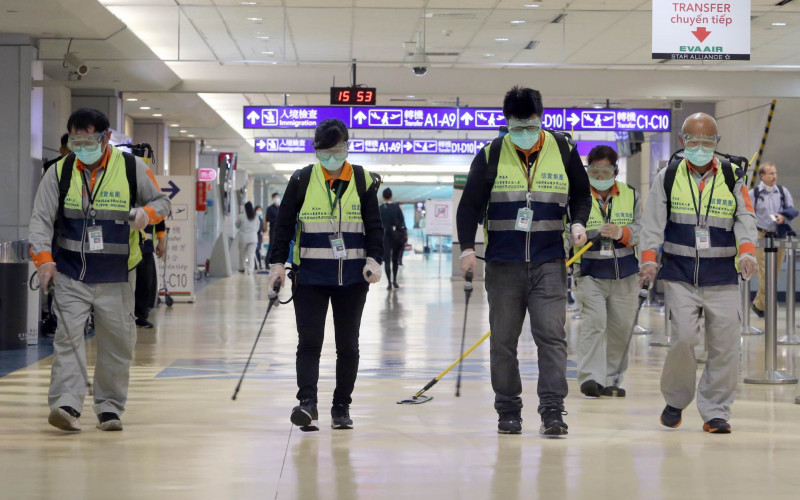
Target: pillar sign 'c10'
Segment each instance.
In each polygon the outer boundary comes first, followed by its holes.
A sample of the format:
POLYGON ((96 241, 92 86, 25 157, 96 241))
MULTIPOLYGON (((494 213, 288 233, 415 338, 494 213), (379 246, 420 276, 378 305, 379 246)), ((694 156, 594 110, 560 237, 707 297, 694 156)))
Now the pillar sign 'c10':
POLYGON ((330 87, 330 105, 363 105, 372 106, 376 104, 376 88, 358 87, 330 87))

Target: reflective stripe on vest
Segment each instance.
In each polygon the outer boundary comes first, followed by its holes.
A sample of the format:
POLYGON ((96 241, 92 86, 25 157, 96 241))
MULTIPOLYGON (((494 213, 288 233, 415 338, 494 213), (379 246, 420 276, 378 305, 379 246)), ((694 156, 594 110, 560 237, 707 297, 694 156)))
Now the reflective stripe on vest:
MULTIPOLYGON (((303 204, 298 214, 297 243, 294 248, 293 262, 298 268, 297 280, 299 284, 329 286, 365 283, 362 272, 366 257, 365 230, 361 212, 361 201, 358 194, 354 173, 331 214, 331 200, 336 193, 330 191, 328 181, 325 180, 321 165, 317 163, 313 168, 303 204), (340 233, 345 243, 346 257, 342 259, 335 259, 329 238, 340 233)), ((373 179, 365 169, 365 183, 368 189, 373 179)))
MULTIPOLYGON (((121 152, 109 145, 111 153, 106 167, 95 183, 94 218, 89 215, 89 194, 84 195, 83 175, 74 164, 69 189, 63 205, 59 210, 57 246, 55 260, 60 271, 73 279, 90 283, 128 282, 128 272, 141 262, 141 249, 139 245, 139 233, 131 229, 128 223, 128 215, 131 208, 130 191, 126 170, 125 160, 121 152), (94 225, 101 227, 103 235, 103 250, 91 251, 88 239, 88 227, 94 225)), ((57 165, 57 177, 61 178, 64 162, 63 158, 57 165)))
POLYGON ((736 258, 738 247, 733 230, 736 208, 736 199, 727 186, 721 167, 721 161, 717 159, 718 168, 712 182, 707 182, 701 196, 696 182, 688 177, 688 170, 685 160, 680 163, 677 170, 671 196, 671 213, 664 232, 665 238, 663 249, 664 255, 659 278, 684 282, 698 286, 712 286, 738 283, 736 258), (698 225, 695 203, 700 204, 701 220, 708 228, 710 240, 710 248, 697 250, 696 245, 696 235, 695 230, 698 225))
MULTIPOLYGON (((487 208, 484 228, 486 240, 486 260, 490 262, 543 262, 564 257, 564 226, 569 190, 569 182, 558 145, 552 134, 543 130, 544 143, 538 154, 538 164, 532 186, 532 199, 530 206, 534 214, 529 232, 515 230, 518 210, 527 206, 528 181, 523 170, 527 170, 508 135, 504 138, 497 168, 497 172, 487 208)), ((480 153, 488 157, 489 145, 480 153)))
MULTIPOLYGON (((614 241, 614 255, 601 255, 599 243, 595 244, 576 261, 580 263, 582 274, 601 279, 614 279, 627 277, 638 272, 638 261, 635 249, 616 241, 614 241)), ((634 220, 635 198, 635 191, 625 183, 616 182, 618 194, 611 199, 611 212, 609 221, 621 227, 631 224, 634 220)), ((592 194, 592 207, 587 225, 587 238, 591 239, 599 235, 599 229, 605 222, 599 201, 592 194)), ((583 246, 575 248, 576 253, 583 246)))

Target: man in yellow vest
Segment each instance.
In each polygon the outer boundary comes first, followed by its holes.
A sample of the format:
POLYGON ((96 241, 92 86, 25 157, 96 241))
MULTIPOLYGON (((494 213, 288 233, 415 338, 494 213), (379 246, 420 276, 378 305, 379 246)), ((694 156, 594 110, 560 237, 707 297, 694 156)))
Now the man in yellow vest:
POLYGON ((671 164, 657 175, 652 184, 643 219, 640 246, 642 252, 640 269, 641 283, 646 279, 654 281, 657 273, 656 252, 663 246, 662 267, 657 276, 664 283, 667 308, 670 313, 672 338, 661 376, 661 390, 667 404, 661 415, 661 424, 675 429, 682 423, 682 412, 691 402, 697 391, 697 404, 706 432, 724 434, 732 432, 729 421, 738 381, 741 307, 738 283, 738 272, 745 281, 757 272, 755 245, 757 237, 754 212, 741 170, 733 168, 729 161, 714 154, 719 138, 715 118, 703 113, 696 113, 687 118, 682 127, 680 141, 684 148, 685 159, 671 164), (693 348, 699 343, 701 312, 705 325, 708 359, 698 386, 696 378, 697 363, 693 348))
POLYGON ((502 110, 510 132, 478 153, 472 163, 457 215, 458 236, 462 251, 461 264, 462 276, 477 266, 474 245, 477 226, 483 219, 486 238, 486 287, 490 309, 491 343, 491 376, 498 418, 498 433, 521 434, 522 389, 517 356, 517 347, 526 313, 530 313, 531 331, 538 350, 538 411, 542 422, 540 433, 547 436, 566 435, 568 428, 562 417, 568 388, 566 379, 567 347, 565 336, 566 280, 564 233, 568 212, 572 223, 570 230, 572 243, 579 246, 586 243, 586 225, 591 208, 591 197, 587 175, 577 151, 563 135, 541 129, 543 109, 541 94, 534 89, 514 87, 505 96, 502 110))
POLYGON ((170 211, 170 201, 157 185, 151 172, 141 159, 120 151, 109 144, 111 133, 108 118, 99 111, 83 107, 71 114, 67 124, 71 154, 67 155, 45 174, 36 195, 29 230, 32 257, 38 269, 40 283, 45 292, 55 292, 54 307, 58 320, 49 392, 50 424, 65 431, 81 431, 80 417, 88 384, 83 332, 90 311, 94 312, 97 341, 97 359, 94 374, 94 410, 98 417, 97 427, 105 432, 122 430, 121 415, 124 410, 127 397, 130 364, 136 339, 134 316, 135 268, 141 260, 138 231, 163 219, 170 211))

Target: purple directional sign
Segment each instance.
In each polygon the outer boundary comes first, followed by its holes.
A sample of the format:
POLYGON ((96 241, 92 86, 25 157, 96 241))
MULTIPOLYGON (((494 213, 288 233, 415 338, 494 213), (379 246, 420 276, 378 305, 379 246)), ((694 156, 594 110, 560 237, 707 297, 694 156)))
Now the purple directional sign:
MULTIPOLYGON (((349 144, 349 152, 355 154, 434 154, 457 155, 474 155, 490 141, 486 140, 441 140, 419 139, 350 139, 349 144)), ((255 138, 255 153, 314 153, 312 139, 284 138, 255 138)))
MULTIPOLYGON (((314 129, 323 119, 334 118, 341 120, 351 129, 387 129, 402 130, 417 129, 440 130, 473 130, 496 131, 499 127, 507 124, 500 108, 445 108, 423 107, 418 108, 341 106, 295 107, 275 107, 245 106, 243 116, 245 129, 314 129)), ((617 109, 545 108, 542 118, 543 128, 568 131, 632 131, 665 132, 671 129, 671 112, 667 109, 617 109)))

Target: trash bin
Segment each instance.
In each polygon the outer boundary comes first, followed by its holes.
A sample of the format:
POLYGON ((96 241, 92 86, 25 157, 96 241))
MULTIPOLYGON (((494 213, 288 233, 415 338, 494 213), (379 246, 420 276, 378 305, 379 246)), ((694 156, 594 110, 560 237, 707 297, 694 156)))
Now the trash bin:
POLYGON ((26 240, 0 243, 0 350, 27 348, 28 285, 28 251, 29 245, 26 240))

